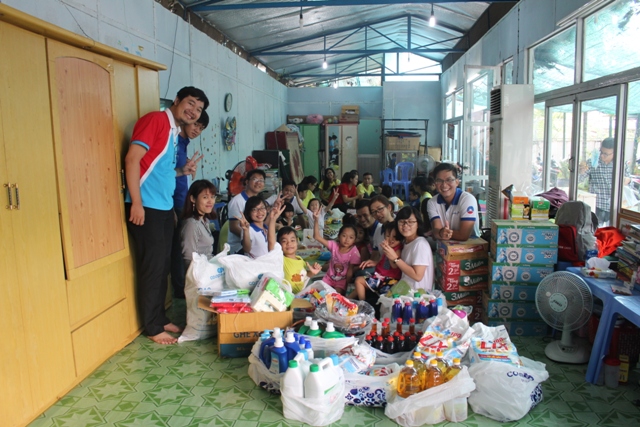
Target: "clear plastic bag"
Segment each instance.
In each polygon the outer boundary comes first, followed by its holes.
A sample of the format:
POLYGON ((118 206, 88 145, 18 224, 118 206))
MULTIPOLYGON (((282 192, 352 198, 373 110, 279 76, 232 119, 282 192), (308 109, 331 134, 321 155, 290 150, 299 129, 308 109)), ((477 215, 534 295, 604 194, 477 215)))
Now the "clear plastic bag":
POLYGON ((476 390, 472 392, 468 400, 474 412, 501 422, 507 422, 521 419, 543 399, 541 383, 548 378, 548 373, 545 368, 545 364, 528 359, 524 357, 520 357, 523 363, 521 367, 499 362, 485 362, 472 365, 469 369, 469 373, 476 384, 476 390))
POLYGON ((333 322, 336 329, 346 334, 353 335, 362 335, 366 329, 369 328, 372 321, 375 317, 375 312, 372 306, 365 301, 351 301, 358 305, 358 310, 357 314, 350 316, 342 316, 327 309, 326 303, 320 304, 316 309, 315 316, 329 322, 333 322))
POLYGON ((368 370, 370 373, 381 372, 387 373, 384 376, 364 373, 345 373, 346 389, 345 401, 348 406, 384 407, 387 402, 387 397, 390 393, 401 368, 397 363, 394 363, 386 366, 375 365, 368 370))

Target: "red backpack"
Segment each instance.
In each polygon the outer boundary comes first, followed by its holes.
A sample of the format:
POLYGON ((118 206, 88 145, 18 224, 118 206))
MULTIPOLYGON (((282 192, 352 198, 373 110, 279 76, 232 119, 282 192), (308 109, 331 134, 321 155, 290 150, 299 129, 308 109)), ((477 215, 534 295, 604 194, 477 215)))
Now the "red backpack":
POLYGON ((576 242, 577 238, 577 230, 575 226, 571 225, 558 225, 559 229, 558 244, 558 261, 575 262, 580 261, 576 242))

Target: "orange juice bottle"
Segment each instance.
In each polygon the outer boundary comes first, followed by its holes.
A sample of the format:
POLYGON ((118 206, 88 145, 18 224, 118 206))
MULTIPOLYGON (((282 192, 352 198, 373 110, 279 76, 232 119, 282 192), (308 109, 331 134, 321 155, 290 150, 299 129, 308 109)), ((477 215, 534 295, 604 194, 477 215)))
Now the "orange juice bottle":
POLYGON ((420 382, 418 375, 414 367, 414 363, 412 359, 405 361, 405 365, 400 372, 398 378, 397 392, 400 397, 406 398, 421 391, 420 382))
POLYGON ((426 387, 427 389, 435 387, 442 384, 444 380, 442 372, 438 367, 438 363, 436 359, 431 359, 426 375, 426 387))

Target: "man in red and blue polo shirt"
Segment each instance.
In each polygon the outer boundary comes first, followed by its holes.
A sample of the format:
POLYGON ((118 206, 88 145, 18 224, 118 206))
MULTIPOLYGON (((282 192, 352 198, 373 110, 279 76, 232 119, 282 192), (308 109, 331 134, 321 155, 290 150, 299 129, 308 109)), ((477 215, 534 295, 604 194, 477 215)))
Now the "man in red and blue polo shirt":
POLYGON ((178 93, 171 107, 164 111, 148 113, 137 121, 134 128, 129 149, 125 159, 125 168, 127 187, 125 206, 128 221, 127 225, 135 243, 139 308, 146 334, 155 342, 161 344, 173 344, 178 340, 167 332, 177 333, 181 332, 180 328, 170 322, 165 313, 164 306, 170 262, 170 252, 174 227, 173 198, 176 176, 187 175, 195 172, 198 159, 192 159, 181 168, 176 168, 178 137, 181 126, 195 123, 210 103, 202 90, 192 87, 184 87, 178 93))

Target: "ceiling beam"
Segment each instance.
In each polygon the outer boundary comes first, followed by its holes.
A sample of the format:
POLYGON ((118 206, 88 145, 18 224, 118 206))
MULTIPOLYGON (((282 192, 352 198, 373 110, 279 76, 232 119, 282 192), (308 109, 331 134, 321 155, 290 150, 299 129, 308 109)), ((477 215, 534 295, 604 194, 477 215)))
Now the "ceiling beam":
POLYGON ((424 0, 298 0, 294 1, 272 2, 259 2, 224 4, 211 4, 215 2, 198 3, 188 8, 195 12, 209 12, 225 10, 254 9, 296 8, 305 7, 329 7, 352 6, 379 5, 421 4, 458 3, 470 3, 474 2, 489 3, 513 3, 518 2, 513 0, 432 0, 428 1, 424 0))
POLYGON ((332 55, 345 54, 363 54, 368 55, 372 54, 395 53, 406 53, 406 52, 414 54, 427 53, 465 53, 467 49, 443 48, 419 48, 415 49, 403 48, 392 48, 390 49, 353 49, 335 50, 329 49, 311 50, 289 51, 278 51, 251 53, 254 56, 284 56, 307 55, 323 55, 328 54, 332 55))

